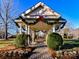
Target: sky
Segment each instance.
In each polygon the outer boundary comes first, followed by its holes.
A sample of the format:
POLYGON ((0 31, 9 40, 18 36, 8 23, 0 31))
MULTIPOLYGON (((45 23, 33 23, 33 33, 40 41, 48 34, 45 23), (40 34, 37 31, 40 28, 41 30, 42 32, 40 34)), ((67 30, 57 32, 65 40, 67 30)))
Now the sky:
MULTIPOLYGON (((22 13, 30 8, 39 2, 43 2, 45 4, 58 13, 65 19, 66 19, 69 24, 70 22, 70 26, 74 28, 79 28, 79 0, 14 0, 14 4, 13 8, 16 10, 17 9, 16 15, 18 15, 15 17, 19 17, 22 13)), ((15 33, 16 31, 9 30, 11 31, 9 32, 15 33)))
POLYGON ((18 0, 19 2, 19 9, 20 13, 21 13, 25 11, 33 6, 39 2, 43 2, 44 3, 52 9, 57 12, 64 18, 66 19, 69 24, 70 22, 70 25, 74 28, 78 28, 79 26, 79 0, 18 0))

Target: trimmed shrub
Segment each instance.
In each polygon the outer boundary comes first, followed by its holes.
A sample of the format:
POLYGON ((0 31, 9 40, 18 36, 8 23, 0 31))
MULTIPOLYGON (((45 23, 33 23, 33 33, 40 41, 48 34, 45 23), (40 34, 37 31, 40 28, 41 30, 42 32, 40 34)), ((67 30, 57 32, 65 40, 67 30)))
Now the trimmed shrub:
POLYGON ((17 36, 15 40, 14 40, 16 47, 23 47, 27 46, 28 39, 28 35, 27 35, 23 33, 18 35, 17 36))
POLYGON ((47 36, 46 41, 47 39, 47 44, 48 48, 51 48, 57 50, 55 49, 59 49, 59 45, 60 47, 63 43, 63 41, 62 36, 57 33, 49 33, 47 36))

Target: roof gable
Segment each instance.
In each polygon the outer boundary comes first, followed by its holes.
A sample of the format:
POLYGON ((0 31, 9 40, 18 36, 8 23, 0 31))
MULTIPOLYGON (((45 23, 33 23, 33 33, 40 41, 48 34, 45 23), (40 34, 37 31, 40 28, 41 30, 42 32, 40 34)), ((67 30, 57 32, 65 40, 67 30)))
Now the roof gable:
MULTIPOLYGON (((29 15, 33 17, 34 16, 40 15, 43 16, 41 15, 45 16, 43 15, 48 15, 59 18, 60 16, 60 15, 50 8, 43 3, 41 2, 38 3, 34 6, 23 13, 21 16, 24 17, 26 16, 28 19, 29 15)), ((46 16, 46 17, 47 17, 48 16, 46 16)))

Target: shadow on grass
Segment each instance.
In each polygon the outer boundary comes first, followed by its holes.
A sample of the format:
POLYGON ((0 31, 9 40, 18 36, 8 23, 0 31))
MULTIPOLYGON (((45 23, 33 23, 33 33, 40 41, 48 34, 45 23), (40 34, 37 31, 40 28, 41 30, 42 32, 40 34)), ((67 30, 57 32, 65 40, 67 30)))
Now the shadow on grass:
POLYGON ((71 49, 77 47, 79 47, 79 44, 71 44, 67 43, 63 45, 62 46, 60 49, 71 49))

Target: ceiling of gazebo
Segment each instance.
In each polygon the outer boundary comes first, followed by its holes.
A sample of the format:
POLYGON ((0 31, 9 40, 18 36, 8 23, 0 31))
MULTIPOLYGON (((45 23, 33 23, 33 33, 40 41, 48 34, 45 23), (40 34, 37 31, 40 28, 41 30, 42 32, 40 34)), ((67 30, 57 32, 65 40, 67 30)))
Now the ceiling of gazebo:
POLYGON ((30 29, 35 30, 47 30, 47 31, 52 28, 52 25, 48 25, 48 24, 41 21, 40 21, 34 25, 30 25, 30 29))

